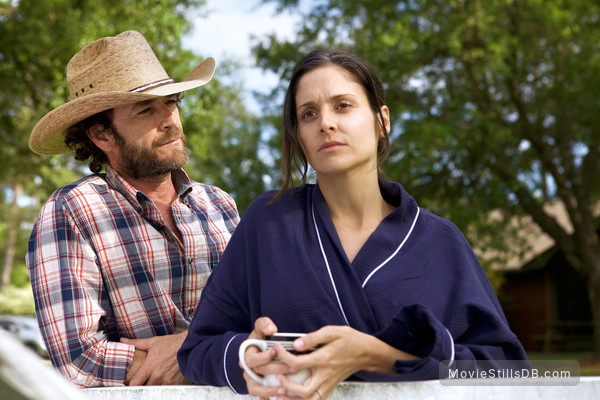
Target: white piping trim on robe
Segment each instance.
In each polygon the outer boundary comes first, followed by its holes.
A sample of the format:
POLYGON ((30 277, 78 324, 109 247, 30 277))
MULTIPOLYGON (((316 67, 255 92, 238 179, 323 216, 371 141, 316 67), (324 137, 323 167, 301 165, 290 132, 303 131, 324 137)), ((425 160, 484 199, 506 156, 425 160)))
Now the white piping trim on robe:
POLYGON ((229 379, 227 371, 227 364, 226 362, 228 349, 231 343, 239 334, 237 334, 231 338, 228 342, 224 351, 224 359, 223 364, 225 376, 228 384, 230 388, 235 394, 239 394, 234 388, 229 379))
POLYGON ((449 368, 454 362, 455 358, 455 346, 453 338, 450 332, 449 332, 447 328, 446 331, 448 334, 450 338, 452 346, 451 351, 450 363, 448 365, 449 368))
POLYGON ((392 255, 391 255, 377 267, 369 274, 362 285, 363 289, 367 283, 372 276, 381 268, 391 260, 399 251, 403 246, 410 236, 416 223, 420 213, 420 208, 417 208, 417 212, 410 228, 406 236, 392 255))
POLYGON ((326 254, 324 250, 322 242, 320 236, 314 212, 314 207, 311 206, 311 210, 312 214, 313 222, 316 230, 317 236, 322 254, 324 260, 328 271, 329 277, 333 287, 340 310, 343 316, 345 321, 348 326, 350 325, 347 318, 340 300, 338 292, 334 281, 332 275, 326 254))

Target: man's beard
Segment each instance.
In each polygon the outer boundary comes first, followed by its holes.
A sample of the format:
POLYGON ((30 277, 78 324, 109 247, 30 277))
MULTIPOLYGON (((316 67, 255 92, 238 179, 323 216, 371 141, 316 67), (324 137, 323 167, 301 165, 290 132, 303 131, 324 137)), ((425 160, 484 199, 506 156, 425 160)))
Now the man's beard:
POLYGON ((161 137, 153 142, 151 149, 140 148, 125 142, 118 132, 113 129, 117 142, 120 147, 121 161, 121 165, 124 169, 123 173, 127 174, 135 179, 154 179, 159 180, 171 172, 182 168, 188 160, 189 154, 185 136, 181 128, 172 128, 161 137), (162 154, 158 150, 162 145, 177 138, 181 139, 183 145, 183 149, 173 149, 168 156, 162 154))

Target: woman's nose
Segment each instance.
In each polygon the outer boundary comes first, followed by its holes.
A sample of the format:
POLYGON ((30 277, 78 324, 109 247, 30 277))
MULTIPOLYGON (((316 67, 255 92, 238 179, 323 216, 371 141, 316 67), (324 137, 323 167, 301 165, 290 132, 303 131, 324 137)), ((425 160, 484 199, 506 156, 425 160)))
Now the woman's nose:
POLYGON ((335 117, 332 112, 328 111, 330 110, 326 110, 321 112, 321 131, 324 132, 328 132, 335 131, 337 128, 335 117))

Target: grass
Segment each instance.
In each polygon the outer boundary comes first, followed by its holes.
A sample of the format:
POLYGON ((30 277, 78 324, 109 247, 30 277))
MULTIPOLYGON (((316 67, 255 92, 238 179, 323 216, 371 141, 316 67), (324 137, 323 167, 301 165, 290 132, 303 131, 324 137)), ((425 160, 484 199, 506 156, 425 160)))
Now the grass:
POLYGON ((8 286, 0 291, 0 315, 4 314, 19 315, 28 315, 35 316, 35 308, 31 286, 30 285, 21 288, 13 286, 8 286))

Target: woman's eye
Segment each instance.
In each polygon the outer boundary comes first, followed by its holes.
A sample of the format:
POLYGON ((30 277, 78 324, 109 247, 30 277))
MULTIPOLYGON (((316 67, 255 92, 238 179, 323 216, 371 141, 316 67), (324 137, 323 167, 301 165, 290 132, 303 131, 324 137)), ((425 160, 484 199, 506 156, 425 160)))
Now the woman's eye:
POLYGON ((315 116, 317 114, 313 111, 309 110, 304 112, 301 114, 301 119, 309 119, 315 116))
POLYGON ((338 106, 339 109, 346 109, 351 107, 352 105, 349 103, 340 103, 338 106))

